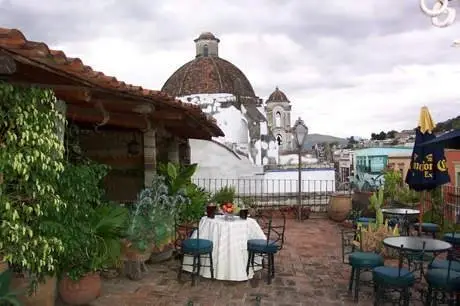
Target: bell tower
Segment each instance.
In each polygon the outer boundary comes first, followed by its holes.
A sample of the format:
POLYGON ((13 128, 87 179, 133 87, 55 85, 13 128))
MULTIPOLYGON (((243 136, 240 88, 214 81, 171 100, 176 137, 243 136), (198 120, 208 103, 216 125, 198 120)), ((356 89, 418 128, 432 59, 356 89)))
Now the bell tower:
POLYGON ((280 153, 290 151, 294 149, 294 141, 293 136, 291 130, 291 106, 290 102, 285 94, 277 87, 276 87, 275 91, 271 94, 266 102, 265 109, 267 116, 269 130, 273 133, 279 148, 280 153))

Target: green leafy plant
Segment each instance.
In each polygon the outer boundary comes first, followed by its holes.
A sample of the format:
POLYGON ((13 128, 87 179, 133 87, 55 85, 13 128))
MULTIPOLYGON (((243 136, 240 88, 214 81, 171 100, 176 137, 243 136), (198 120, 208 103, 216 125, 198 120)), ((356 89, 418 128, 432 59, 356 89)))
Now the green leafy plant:
POLYGON ((180 223, 185 223, 198 221, 203 215, 210 198, 210 194, 200 187, 192 183, 186 187, 186 195, 189 199, 189 203, 184 205, 180 205, 178 214, 180 223))
POLYGON ((354 209, 352 209, 349 213, 347 217, 347 221, 348 220, 354 221, 360 218, 362 214, 362 210, 354 209))
POLYGON ((60 213, 65 206, 57 190, 57 182, 60 174, 64 170, 63 159, 64 147, 61 142, 58 135, 65 123, 65 118, 57 109, 57 101, 52 91, 35 88, 26 88, 0 83, 0 172, 2 178, 0 184, 0 213, 2 220, 0 227, 0 249, 4 258, 19 271, 26 272, 43 281, 45 276, 55 276, 59 258, 63 251, 62 237, 57 233, 51 233, 44 230, 44 222, 47 216, 60 213))
POLYGON ((415 191, 410 189, 406 186, 404 187, 399 189, 396 196, 396 199, 405 206, 412 206, 416 205, 420 203, 420 192, 415 191))
POLYGON ((10 290, 10 286, 12 277, 12 273, 11 270, 6 270, 0 274, 0 305, 3 306, 20 306, 23 304, 18 300, 17 296, 19 292, 13 291, 10 290))
POLYGON ((215 193, 212 198, 212 201, 220 205, 220 204, 227 203, 233 203, 234 201, 235 196, 236 192, 234 187, 232 186, 224 186, 215 193))
POLYGON ((400 190, 403 182, 401 172, 399 171, 395 171, 392 169, 390 169, 385 171, 384 176, 384 199, 387 201, 391 203, 395 201, 399 190, 400 190))
POLYGON ((94 272, 116 263, 121 253, 121 239, 126 229, 128 217, 128 210, 116 204, 107 203, 104 199, 105 192, 102 186, 102 182, 108 171, 108 167, 83 159, 79 164, 66 163, 64 171, 58 180, 58 190, 67 205, 60 212, 49 216, 44 225, 50 233, 59 234, 63 242, 64 252, 59 261, 60 271, 65 273, 72 279, 76 281, 86 274, 94 272))
POLYGON ((191 179, 197 168, 197 164, 186 165, 182 166, 170 162, 166 164, 160 164, 157 171, 159 175, 164 177, 165 183, 167 184, 169 193, 171 195, 178 193, 181 189, 185 188, 191 184, 191 179))

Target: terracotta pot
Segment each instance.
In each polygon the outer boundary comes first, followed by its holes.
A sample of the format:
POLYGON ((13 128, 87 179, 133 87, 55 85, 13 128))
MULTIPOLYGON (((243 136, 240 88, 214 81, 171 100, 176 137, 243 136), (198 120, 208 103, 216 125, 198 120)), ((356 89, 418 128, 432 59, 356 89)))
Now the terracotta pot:
POLYGON ((368 199, 372 196, 373 192, 368 192, 354 191, 352 197, 352 209, 358 210, 362 211, 361 217, 374 217, 376 213, 369 209, 370 200, 368 199))
POLYGON ((342 222, 346 219, 352 208, 352 200, 350 195, 346 194, 332 194, 329 201, 328 214, 329 218, 333 220, 338 222, 342 222))
POLYGON ((45 279, 45 283, 39 283, 35 292, 31 295, 29 295, 29 287, 31 283, 31 279, 28 277, 21 274, 15 274, 11 281, 10 288, 15 291, 19 292, 18 298, 23 306, 54 306, 56 298, 56 285, 57 281, 56 277, 48 277, 45 279))
POLYGON ((101 292, 101 279, 99 273, 89 273, 76 282, 70 279, 67 275, 62 278, 59 283, 59 293, 62 301, 70 305, 85 305, 93 301, 100 296, 101 292))

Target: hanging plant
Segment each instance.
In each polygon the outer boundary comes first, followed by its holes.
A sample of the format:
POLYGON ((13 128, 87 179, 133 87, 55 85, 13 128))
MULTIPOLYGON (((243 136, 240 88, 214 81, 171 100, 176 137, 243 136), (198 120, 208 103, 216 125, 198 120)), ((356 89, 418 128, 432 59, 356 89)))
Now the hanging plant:
POLYGON ((2 219, 0 226, 0 252, 8 262, 14 266, 17 272, 29 274, 41 280, 47 275, 54 275, 56 270, 56 264, 59 254, 64 250, 57 230, 52 232, 52 224, 44 221, 46 216, 55 214, 65 205, 56 191, 56 184, 63 169, 63 156, 64 148, 57 135, 59 130, 65 123, 65 118, 56 109, 57 100, 51 91, 35 88, 26 88, 13 86, 9 84, 0 83, 0 171, 3 177, 3 184, 0 184, 0 212, 2 219))

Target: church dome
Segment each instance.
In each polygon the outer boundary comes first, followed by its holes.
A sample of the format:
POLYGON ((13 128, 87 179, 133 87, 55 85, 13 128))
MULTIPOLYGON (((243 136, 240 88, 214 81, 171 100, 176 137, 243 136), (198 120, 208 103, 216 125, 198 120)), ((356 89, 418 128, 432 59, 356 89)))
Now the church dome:
POLYGON ((232 94, 236 96, 251 97, 256 98, 252 85, 242 71, 230 62, 223 59, 218 56, 218 49, 219 39, 209 32, 204 32, 198 38, 194 40, 196 45, 196 58, 185 64, 173 73, 165 83, 162 88, 163 91, 173 96, 178 97, 195 94, 210 94, 223 93, 232 94))
POLYGON ((284 92, 282 92, 277 86, 275 90, 272 94, 271 94, 266 102, 290 102, 284 92))

